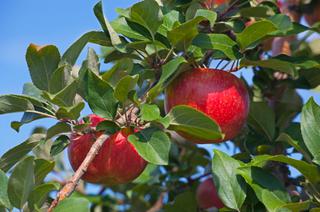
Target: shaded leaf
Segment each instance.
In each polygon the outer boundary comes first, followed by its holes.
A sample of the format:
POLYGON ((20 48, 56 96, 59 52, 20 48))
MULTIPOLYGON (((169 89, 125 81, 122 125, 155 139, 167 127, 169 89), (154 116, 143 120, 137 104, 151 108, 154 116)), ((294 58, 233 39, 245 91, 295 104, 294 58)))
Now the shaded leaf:
POLYGON ((140 114, 139 114, 142 120, 147 121, 151 121, 156 120, 162 117, 160 115, 160 110, 157 105, 144 104, 140 106, 140 114))
POLYGON ((35 184, 38 185, 42 183, 47 175, 52 171, 55 165, 55 163, 54 161, 50 161, 43 159, 39 158, 34 160, 35 164, 34 168, 35 184))
POLYGON ((28 199, 28 205, 31 211, 35 209, 33 208, 40 208, 46 200, 48 197, 48 195, 51 191, 58 190, 60 186, 59 183, 47 183, 43 184, 36 186, 30 194, 29 198, 28 199))
POLYGON ((71 130, 71 126, 68 124, 64 122, 58 122, 47 130, 47 134, 46 139, 49 139, 61 133, 63 133, 70 132, 71 130))
POLYGON ((84 198, 70 197, 72 198, 67 198, 62 201, 55 207, 53 211, 56 212, 77 211, 78 212, 87 212, 91 211, 89 209, 90 202, 86 199, 84 198))
POLYGON ((134 89, 137 84, 139 77, 139 75, 129 76, 129 75, 120 79, 115 88, 114 93, 115 98, 119 100, 119 101, 123 103, 128 99, 128 95, 131 90, 135 90, 134 89))
POLYGON ((119 131, 120 129, 120 128, 115 122, 107 120, 101 122, 96 126, 96 130, 99 131, 105 131, 105 133, 111 135, 119 131))
POLYGON ((8 178, 4 172, 0 169, 0 206, 4 206, 6 208, 11 208, 11 203, 10 203, 7 190, 8 186, 8 178))
POLYGON ((0 114, 3 114, 17 112, 23 112, 27 110, 34 110, 34 107, 32 103, 28 100, 18 96, 14 95, 1 95, 0 98, 0 114))
POLYGON ((60 153, 70 144, 70 140, 68 136, 64 135, 62 135, 58 137, 52 145, 51 147, 50 154, 51 156, 55 156, 60 153))
POLYGON ((10 201, 14 207, 21 209, 24 205, 28 199, 29 196, 34 186, 35 181, 34 176, 34 157, 30 156, 21 161, 14 169, 9 179, 8 186, 8 193, 10 201))

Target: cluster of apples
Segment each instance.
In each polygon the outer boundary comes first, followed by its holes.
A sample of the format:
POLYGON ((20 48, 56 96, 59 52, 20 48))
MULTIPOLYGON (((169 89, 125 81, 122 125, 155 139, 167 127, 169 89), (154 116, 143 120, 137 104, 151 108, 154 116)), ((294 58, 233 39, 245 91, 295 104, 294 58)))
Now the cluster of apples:
MULTIPOLYGON (((225 135, 224 139, 211 141, 202 141, 184 134, 181 135, 195 143, 217 143, 232 139, 238 134, 245 123, 248 114, 249 102, 249 96, 246 88, 242 81, 232 74, 222 70, 198 68, 186 71, 170 84, 166 90, 165 105, 166 111, 177 105, 188 105, 203 112, 216 121, 225 135)), ((109 137, 104 143, 99 152, 89 166, 82 179, 91 183, 110 185, 124 184, 132 181, 141 174, 146 167, 147 163, 138 153, 134 147, 128 140, 128 135, 135 133, 131 128, 124 128, 109 137)), ((74 170, 77 170, 86 156, 94 142, 102 133, 94 130, 97 125, 105 119, 95 115, 88 115, 90 126, 93 130, 81 133, 74 132, 71 136, 71 142, 68 148, 68 154, 71 165, 74 170)), ((200 207, 204 208, 213 207, 224 207, 219 199, 212 180, 205 180, 199 187, 197 193, 200 207)))

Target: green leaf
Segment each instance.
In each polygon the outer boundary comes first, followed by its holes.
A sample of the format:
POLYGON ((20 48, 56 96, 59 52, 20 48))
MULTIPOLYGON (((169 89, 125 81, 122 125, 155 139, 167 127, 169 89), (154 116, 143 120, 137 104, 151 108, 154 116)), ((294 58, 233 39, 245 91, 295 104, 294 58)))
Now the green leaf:
POLYGON ((70 132, 71 130, 71 126, 68 124, 64 122, 58 122, 47 130, 47 134, 46 138, 47 140, 61 133, 63 133, 70 132))
MULTIPOLYGON (((23 125, 31 122, 42 118, 46 118, 46 116, 31 112, 25 112, 22 117, 20 121, 15 121, 11 122, 11 128, 12 128, 18 132, 19 132, 21 126, 23 125)), ((37 111, 46 113, 46 111, 38 111, 42 108, 38 108, 40 109, 37 109, 37 111)))
POLYGON ((58 50, 55 46, 51 45, 45 46, 37 46, 33 44, 30 44, 27 50, 26 57, 27 62, 29 69, 31 78, 34 85, 38 88, 42 90, 50 91, 49 88, 49 83, 52 75, 58 66, 60 59, 60 54, 58 50))
POLYGON ((244 29, 241 33, 237 33, 236 36, 237 36, 237 40, 242 50, 246 49, 247 48, 251 45, 267 36, 268 34, 277 30, 277 27, 270 21, 264 20, 262 21, 258 21, 254 23, 248 27, 244 29))
POLYGON ((115 87, 121 78, 130 74, 134 66, 133 63, 132 59, 127 58, 123 58, 115 63, 115 65, 109 70, 102 75, 102 79, 106 81, 114 88, 116 88, 115 87))
POLYGON ((63 89, 72 82, 71 71, 72 71, 72 67, 69 65, 64 65, 60 67, 53 72, 51 77, 49 81, 49 89, 51 93, 56 93, 62 90, 63 89))
POLYGON ((23 87, 23 92, 21 92, 25 95, 33 97, 39 100, 40 101, 44 101, 44 100, 41 95, 42 95, 42 91, 36 87, 33 83, 25 83, 23 87))
POLYGON ((172 30, 176 23, 179 23, 180 14, 179 12, 175 10, 171 10, 171 11, 164 15, 163 18, 163 22, 160 26, 158 30, 159 33, 164 36, 167 36, 167 32, 172 30))
POLYGON ((19 96, 13 95, 1 95, 0 98, 0 114, 3 114, 17 112, 23 112, 27 110, 34 110, 34 107, 32 103, 28 100, 19 96))
POLYGON ((53 211, 56 212, 77 211, 78 212, 90 212, 89 207, 90 203, 88 199, 82 198, 70 197, 72 198, 67 198, 62 201, 55 207, 53 211))
POLYGON ((165 64, 162 68, 162 73, 160 78, 157 84, 152 88, 150 90, 147 95, 148 101, 151 101, 161 93, 165 86, 164 85, 167 80, 174 75, 182 64, 186 63, 186 61, 183 57, 179 56, 165 64))
POLYGON ((250 165, 254 166, 258 166, 258 165, 267 161, 276 161, 280 162, 285 163, 295 168, 308 179, 311 183, 315 183, 320 182, 320 172, 317 167, 316 165, 307 163, 307 162, 300 160, 293 159, 283 155, 278 155, 274 156, 270 155, 260 155, 255 157, 254 157, 250 163, 250 165))
POLYGON ((84 47, 85 47, 87 43, 92 42, 90 43, 95 43, 104 46, 110 46, 111 42, 109 38, 107 37, 106 37, 105 33, 98 31, 92 31, 88 32, 83 35, 69 47, 63 55, 59 66, 64 66, 62 65, 68 64, 72 66, 76 63, 76 61, 84 47))
POLYGON ((317 105, 313 98, 310 98, 306 104, 304 106, 302 110, 301 121, 301 130, 304 142, 313 157, 313 161, 319 165, 320 165, 320 142, 319 144, 320 137, 320 133, 319 129, 320 125, 320 109, 319 105, 317 105))
POLYGON ((311 162, 312 160, 310 156, 309 152, 306 148, 304 144, 299 141, 292 139, 289 135, 285 133, 281 133, 277 139, 276 140, 276 141, 285 142, 292 146, 293 147, 299 152, 302 153, 302 154, 308 162, 311 162))
POLYGON ((218 150, 214 150, 214 156, 212 160, 212 170, 214 182, 219 196, 225 205, 230 208, 240 211, 242 205, 246 197, 246 186, 244 182, 236 173, 237 168, 241 166, 241 162, 236 160, 224 153, 218 150))
POLYGON ((52 171, 55 165, 55 162, 53 161, 49 161, 44 159, 38 158, 40 159, 35 159, 34 173, 35 179, 35 184, 38 185, 42 183, 47 175, 52 171))
POLYGON ((285 36, 287 34, 285 33, 293 28, 293 23, 291 21, 290 17, 286 16, 288 15, 281 14, 277 14, 267 19, 270 20, 278 29, 279 30, 268 34, 271 35, 277 35, 277 36, 281 34, 282 32, 285 36))
POLYGON ((140 25, 130 21, 123 17, 116 19, 115 20, 111 22, 111 24, 114 30, 123 35, 129 38, 135 39, 138 40, 147 40, 150 36, 148 31, 140 25))
POLYGON ((101 122, 96 126, 96 130, 99 131, 105 131, 105 133, 111 135, 119 131, 120 131, 120 127, 114 122, 112 121, 106 120, 101 122))
POLYGON ((100 0, 94 7, 94 13, 107 36, 109 36, 111 40, 112 45, 117 46, 115 45, 121 44, 121 40, 119 36, 114 30, 107 19, 105 17, 103 13, 102 3, 100 0))
POLYGON ((35 181, 34 174, 34 157, 30 156, 21 161, 15 168, 12 173, 9 179, 8 186, 8 193, 10 201, 14 207, 21 209, 24 205, 28 199, 29 196, 34 186, 35 181))
POLYGON ((181 50, 184 50, 188 48, 192 41, 198 34, 198 29, 197 27, 199 23, 205 19, 204 17, 200 17, 198 16, 193 19, 186 22, 182 24, 177 26, 167 33, 167 36, 172 45, 181 50))
POLYGON ((8 151, 4 154, 2 156, 0 159, 0 169, 6 172, 11 169, 14 165, 24 157, 34 148, 38 145, 41 140, 45 138, 45 135, 43 134, 33 134, 31 137, 22 143, 14 147, 8 151))
POLYGON ((36 186, 30 194, 29 198, 28 199, 28 205, 30 210, 33 211, 35 207, 36 208, 40 208, 46 200, 48 197, 48 195, 51 191, 58 190, 60 186, 59 183, 46 183, 44 184, 43 184, 36 186))
POLYGON ((269 17, 269 16, 274 14, 274 13, 271 8, 270 8, 263 6, 259 6, 255 7, 247 7, 240 9, 240 11, 241 17, 245 17, 249 18, 254 17, 264 18, 269 17))
POLYGON ((213 27, 217 18, 217 13, 211 10, 203 9, 198 9, 196 12, 194 17, 201 17, 205 18, 209 21, 211 29, 213 27))
POLYGON ((236 42, 226 35, 222 34, 205 34, 201 33, 195 37, 192 43, 192 44, 201 48, 202 49, 208 50, 212 49, 221 51, 222 52, 229 58, 233 60, 238 59, 239 59, 241 55, 240 55, 236 42))
POLYGON ((297 75, 297 70, 294 64, 290 63, 290 62, 275 58, 270 58, 272 59, 254 61, 252 60, 246 59, 242 59, 240 63, 241 68, 242 67, 247 66, 258 66, 266 68, 269 68, 276 71, 279 71, 287 73, 294 77, 298 76, 297 75))
POLYGON ((88 103, 92 111, 96 114, 104 118, 109 119, 113 119, 116 113, 118 103, 114 96, 114 92, 112 87, 105 81, 91 71, 89 69, 86 74, 85 78, 87 93, 87 97, 88 103))
POLYGON ((151 36, 155 36, 154 35, 162 23, 163 15, 159 5, 158 4, 155 0, 144 0, 142 1, 137 3, 132 6, 130 10, 130 20, 139 24, 146 28, 149 32, 151 36))
POLYGON ((273 140, 275 133, 275 115, 271 108, 269 108, 267 104, 264 102, 252 102, 250 105, 250 109, 248 117, 248 124, 258 132, 263 134, 271 141, 273 140))
POLYGON ((291 200, 285 188, 275 176, 259 167, 238 167, 238 172, 245 180, 251 187, 254 191, 258 199, 264 204, 268 211, 272 212, 277 210, 276 209, 285 205, 291 200))
POLYGON ((51 94, 47 92, 44 92, 43 98, 44 97, 54 103, 59 106, 63 106, 67 107, 69 106, 73 106, 74 99, 77 91, 78 85, 76 80, 73 80, 72 82, 56 94, 51 94))
POLYGON ((193 108, 188 106, 180 105, 181 106, 176 106, 172 108, 166 117, 169 117, 170 121, 169 129, 174 131, 181 132, 198 139, 210 141, 215 140, 221 139, 225 136, 221 132, 220 127, 216 124, 214 120, 209 117, 205 114, 193 108))
POLYGON ((56 113, 56 117, 59 119, 68 119, 75 120, 79 118, 81 112, 85 106, 84 102, 80 102, 80 103, 74 105, 70 107, 61 107, 58 109, 56 113))
POLYGON ((176 196, 175 200, 173 204, 169 204, 165 205, 165 212, 175 212, 179 211, 188 212, 193 212, 197 211, 197 205, 196 198, 194 193, 190 191, 186 191, 176 196))
POLYGON ((301 211, 306 211, 310 208, 311 202, 312 201, 306 201, 302 202, 296 202, 288 203, 284 205, 279 208, 277 208, 276 212, 293 211, 293 212, 298 211, 296 212, 301 211))
POLYGON ((162 117, 160 115, 160 110, 157 105, 153 104, 154 105, 146 104, 142 104, 140 107, 140 114, 139 114, 142 120, 147 121, 151 121, 156 120, 162 117))
POLYGON ((55 141, 51 147, 50 154, 51 156, 55 156, 63 151, 70 143, 69 137, 65 135, 62 135, 58 137, 55 141))
POLYGON ((11 208, 11 203, 10 203, 7 190, 8 186, 8 178, 4 172, 0 169, 0 206, 4 206, 6 208, 11 208))
POLYGON ((120 102, 125 103, 125 102, 128 98, 128 95, 131 90, 134 90, 139 78, 139 75, 129 76, 129 75, 120 79, 115 88, 114 93, 115 98, 119 100, 120 102))
POLYGON ((95 73, 99 73, 100 69, 100 65, 99 58, 94 49, 92 48, 88 48, 88 51, 86 61, 86 68, 90 69, 91 70, 95 73))
POLYGON ((164 132, 159 130, 155 128, 148 128, 144 129, 139 132, 129 136, 128 139, 135 148, 141 157, 142 157, 147 161, 153 164, 162 165, 167 165, 168 163, 171 144, 169 137, 164 132))

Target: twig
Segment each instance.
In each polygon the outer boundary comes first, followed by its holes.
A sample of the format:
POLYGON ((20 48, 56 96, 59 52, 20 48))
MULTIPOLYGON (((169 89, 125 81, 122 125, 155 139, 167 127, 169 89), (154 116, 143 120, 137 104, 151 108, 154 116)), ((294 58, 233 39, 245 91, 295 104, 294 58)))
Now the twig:
POLYGON ((105 134, 104 134, 97 138, 97 139, 92 146, 89 151, 85 158, 78 169, 77 170, 72 177, 59 192, 57 195, 56 199, 52 202, 48 210, 48 212, 52 212, 54 207, 56 207, 59 203, 61 201, 70 195, 75 189, 81 177, 83 176, 87 169, 89 165, 98 153, 102 146, 105 141, 109 136, 105 134))
POLYGON ((159 197, 153 206, 148 210, 145 212, 156 212, 160 210, 163 206, 163 201, 165 193, 163 193, 165 192, 161 193, 159 197))

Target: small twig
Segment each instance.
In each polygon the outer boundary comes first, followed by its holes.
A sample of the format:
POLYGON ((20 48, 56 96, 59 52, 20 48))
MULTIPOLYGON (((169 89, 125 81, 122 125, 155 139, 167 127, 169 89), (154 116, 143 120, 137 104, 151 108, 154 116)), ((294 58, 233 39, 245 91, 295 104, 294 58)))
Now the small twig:
POLYGON ((49 114, 38 111, 32 110, 27 110, 24 112, 32 113, 40 115, 45 116, 49 118, 53 118, 56 119, 58 118, 54 116, 49 114))
POLYGON ((156 212, 160 210, 163 206, 163 201, 165 193, 163 193, 165 192, 161 193, 159 197, 152 207, 148 210, 145 212, 156 212))
POLYGON ((89 165, 98 153, 102 146, 105 141, 109 136, 105 134, 104 134, 97 138, 97 139, 94 143, 90 149, 88 153, 78 169, 77 170, 73 175, 71 179, 67 182, 57 195, 56 199, 52 202, 48 210, 48 212, 52 212, 54 207, 56 207, 59 203, 61 201, 70 195, 75 189, 81 177, 83 176, 87 169, 89 165))
POLYGON ((217 65, 216 68, 217 70, 218 68, 224 60, 222 58, 217 65))

